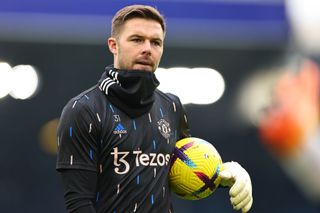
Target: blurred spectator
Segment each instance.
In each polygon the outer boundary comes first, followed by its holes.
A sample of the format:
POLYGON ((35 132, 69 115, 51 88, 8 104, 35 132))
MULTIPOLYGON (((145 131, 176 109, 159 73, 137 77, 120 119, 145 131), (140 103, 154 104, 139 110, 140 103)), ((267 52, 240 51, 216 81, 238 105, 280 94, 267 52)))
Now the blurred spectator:
POLYGON ((320 123, 319 116, 320 102, 319 98, 320 92, 320 74, 318 65, 314 61, 305 59, 302 62, 296 74, 290 70, 284 72, 275 86, 273 94, 273 103, 265 112, 259 122, 259 132, 264 143, 280 161, 284 169, 306 195, 314 201, 320 203, 320 184, 319 180, 320 172, 320 123))

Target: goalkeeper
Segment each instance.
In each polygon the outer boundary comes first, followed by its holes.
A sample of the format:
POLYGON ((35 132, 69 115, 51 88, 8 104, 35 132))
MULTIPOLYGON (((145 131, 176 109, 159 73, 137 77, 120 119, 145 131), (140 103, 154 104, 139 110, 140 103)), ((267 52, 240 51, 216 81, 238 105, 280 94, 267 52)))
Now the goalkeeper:
MULTIPOLYGON (((61 176, 65 191, 64 195, 67 211, 77 213, 110 213, 143 212, 154 213, 173 212, 168 184, 168 178, 170 159, 177 140, 190 136, 186 116, 179 100, 176 96, 163 93, 157 89, 159 83, 154 74, 159 64, 163 51, 166 26, 163 18, 155 8, 142 5, 134 5, 125 7, 117 12, 112 21, 111 37, 107 41, 109 49, 114 57, 113 65, 106 68, 101 78, 96 85, 70 100, 63 110, 58 129, 58 143, 59 147, 56 168, 61 176)), ((222 185, 231 187, 230 191, 231 203, 235 210, 249 211, 253 202, 251 182, 248 173, 238 163, 229 162, 224 164, 225 170, 221 172, 222 185)))

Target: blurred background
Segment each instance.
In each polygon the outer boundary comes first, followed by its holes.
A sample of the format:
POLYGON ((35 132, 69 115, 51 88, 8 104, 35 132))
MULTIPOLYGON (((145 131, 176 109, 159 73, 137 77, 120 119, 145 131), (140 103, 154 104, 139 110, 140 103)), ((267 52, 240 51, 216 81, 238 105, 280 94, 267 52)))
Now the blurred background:
MULTIPOLYGON (((251 212, 264 213, 302 212, 311 213, 320 212, 320 170, 319 95, 320 17, 319 13, 320 5, 317 0, 302 1, 294 0, 172 0, 126 1, 50 0, 0 0, 0 191, 0 212, 45 212, 50 213, 65 212, 62 185, 55 169, 56 149, 56 128, 62 108, 70 98, 95 84, 107 65, 114 61, 105 44, 110 32, 111 18, 117 10, 128 4, 147 4, 157 7, 166 19, 168 27, 164 53, 158 73, 162 89, 180 95, 185 105, 193 135, 210 141, 219 151, 224 161, 238 161, 251 175, 253 187, 254 203, 251 212), (167 79, 168 72, 171 79, 167 79)), ((232 213, 227 189, 218 189, 211 197, 198 201, 187 201, 174 198, 175 212, 191 213, 202 211, 232 213)))

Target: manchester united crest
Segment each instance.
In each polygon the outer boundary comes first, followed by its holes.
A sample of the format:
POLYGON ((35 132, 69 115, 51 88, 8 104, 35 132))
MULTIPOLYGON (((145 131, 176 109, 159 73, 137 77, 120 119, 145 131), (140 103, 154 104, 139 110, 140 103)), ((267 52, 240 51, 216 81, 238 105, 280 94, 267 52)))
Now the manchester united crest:
POLYGON ((158 126, 158 129, 163 137, 167 139, 170 137, 171 131, 170 125, 169 122, 168 123, 165 119, 161 119, 157 122, 158 126))

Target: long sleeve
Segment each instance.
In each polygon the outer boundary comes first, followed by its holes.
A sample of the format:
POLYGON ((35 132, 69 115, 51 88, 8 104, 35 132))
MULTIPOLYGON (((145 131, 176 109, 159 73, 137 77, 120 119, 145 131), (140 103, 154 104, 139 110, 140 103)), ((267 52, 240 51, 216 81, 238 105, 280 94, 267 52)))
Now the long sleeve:
POLYGON ((87 99, 81 98, 70 100, 62 112, 58 129, 58 151, 56 168, 60 175, 61 175, 65 193, 64 192, 65 204, 68 212, 82 213, 80 212, 92 213, 96 211, 93 206, 96 199, 96 190, 98 170, 99 160, 98 154, 99 152, 99 124, 95 115, 87 103, 87 99))
POLYGON ((63 184, 64 188, 64 192, 65 204, 68 212, 77 213, 94 213, 96 212, 93 205, 96 199, 96 188, 97 176, 96 172, 86 170, 64 169, 59 171, 63 184))

